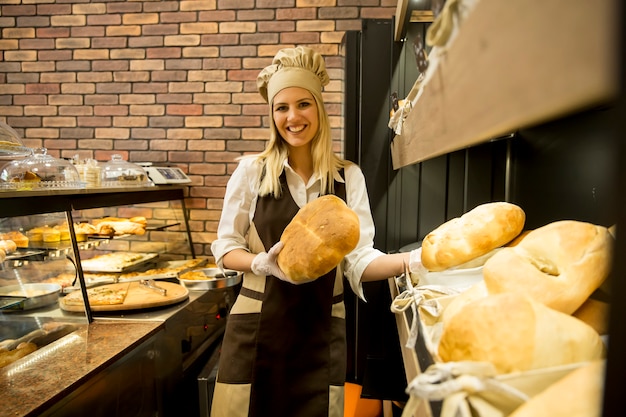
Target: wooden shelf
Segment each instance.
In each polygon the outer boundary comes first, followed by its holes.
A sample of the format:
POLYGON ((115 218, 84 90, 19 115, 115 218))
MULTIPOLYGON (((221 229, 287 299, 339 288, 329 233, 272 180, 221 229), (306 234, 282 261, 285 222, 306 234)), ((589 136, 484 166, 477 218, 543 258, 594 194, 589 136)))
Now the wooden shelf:
POLYGON ((403 134, 395 137, 391 145, 393 165, 396 169, 500 137, 522 128, 535 125, 593 107, 609 103, 616 98, 619 90, 617 72, 618 55, 617 37, 617 20, 619 5, 617 0, 601 0, 594 2, 571 2, 567 0, 548 0, 541 2, 526 0, 481 0, 460 27, 458 35, 441 58, 436 69, 404 123, 403 134))

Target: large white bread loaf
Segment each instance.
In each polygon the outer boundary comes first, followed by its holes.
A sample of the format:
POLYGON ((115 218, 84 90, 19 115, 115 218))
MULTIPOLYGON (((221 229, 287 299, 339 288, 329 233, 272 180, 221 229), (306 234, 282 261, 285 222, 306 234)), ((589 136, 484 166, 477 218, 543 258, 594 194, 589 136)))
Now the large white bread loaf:
POLYGON ((605 366, 605 361, 597 360, 581 366, 547 388, 516 409, 509 417, 600 417, 602 413, 602 406, 605 366))
POLYGON ((528 294, 531 298, 559 311, 570 314, 577 310, 605 280, 610 272, 613 242, 613 238, 606 227, 580 221, 565 220, 554 222, 531 231, 514 247, 503 248, 486 262, 483 269, 483 276, 488 293, 517 292, 528 294))
POLYGON ((324 195, 303 206, 285 229, 280 239, 284 246, 277 259, 277 263, 283 272, 291 279, 295 281, 306 281, 318 278, 335 268, 347 254, 355 248, 360 238, 360 224, 357 214, 347 206, 343 200, 333 195, 324 195))
POLYGON ((438 347, 438 354, 442 361, 464 361, 489 362, 493 364, 498 372, 503 374, 588 361, 602 358, 606 350, 599 335, 594 329, 576 318, 552 309, 523 295, 514 293, 505 293, 489 296, 473 301, 465 305, 444 324, 438 347))
POLYGON ((452 219, 442 224, 423 238, 421 260, 423 266, 430 271, 441 271, 467 262, 485 254, 505 244, 515 238, 523 229, 525 221, 525 213, 519 206, 505 202, 493 202, 480 205, 457 218, 452 219))

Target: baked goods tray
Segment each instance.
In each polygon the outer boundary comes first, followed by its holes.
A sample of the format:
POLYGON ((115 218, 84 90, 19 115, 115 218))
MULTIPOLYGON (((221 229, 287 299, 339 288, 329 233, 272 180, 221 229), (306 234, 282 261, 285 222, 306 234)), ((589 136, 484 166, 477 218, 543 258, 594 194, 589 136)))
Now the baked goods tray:
MULTIPOLYGON (((144 271, 134 271, 119 273, 84 273, 86 287, 88 288, 108 284, 130 282, 145 280, 175 280, 179 274, 206 265, 209 259, 194 259, 190 260, 181 260, 158 262, 155 268, 144 271)), ((64 293, 69 293, 81 289, 76 281, 74 285, 66 286, 63 290, 64 293)))
POLYGON ((139 267, 155 259, 159 256, 158 253, 142 253, 120 252, 112 252, 94 257, 86 260, 81 260, 81 267, 84 272, 103 272, 122 273, 139 267))

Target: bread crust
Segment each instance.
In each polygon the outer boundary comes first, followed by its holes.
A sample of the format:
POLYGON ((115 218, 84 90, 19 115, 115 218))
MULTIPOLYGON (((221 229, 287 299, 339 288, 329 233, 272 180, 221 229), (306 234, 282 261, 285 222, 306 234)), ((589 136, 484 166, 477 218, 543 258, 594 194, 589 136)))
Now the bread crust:
POLYGON ((506 202, 493 202, 480 205, 459 217, 447 221, 432 231, 423 239, 421 260, 424 267, 430 271, 441 271, 465 263, 507 243, 519 235, 523 229, 525 221, 525 213, 519 206, 506 202))
POLYGON ((295 281, 306 281, 318 278, 335 268, 347 254, 355 248, 360 238, 360 225, 358 217, 354 211, 348 207, 343 200, 333 195, 325 195, 314 200, 302 207, 285 229, 280 239, 284 246, 277 259, 277 263, 283 272, 291 279, 295 281))
POLYGON ((457 361, 491 362, 499 373, 508 373, 588 361, 602 358, 605 353, 605 348, 599 335, 595 330, 580 320, 552 309, 521 294, 511 293, 503 293, 485 297, 466 304, 454 315, 444 325, 438 348, 438 354, 444 362, 457 361))
POLYGON ((613 239, 606 227, 584 222, 569 220, 561 220, 538 228, 529 233, 514 247, 503 248, 486 262, 483 269, 483 277, 489 294, 507 292, 518 292, 527 294, 533 299, 559 311, 570 314, 577 310, 604 281, 610 272, 613 239))

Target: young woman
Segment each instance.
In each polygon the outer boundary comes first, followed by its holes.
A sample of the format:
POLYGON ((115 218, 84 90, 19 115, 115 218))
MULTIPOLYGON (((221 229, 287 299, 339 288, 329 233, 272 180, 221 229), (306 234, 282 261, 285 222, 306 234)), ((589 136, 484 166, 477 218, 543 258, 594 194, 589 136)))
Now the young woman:
POLYGON ((353 291, 363 298, 361 282, 385 279, 403 273, 410 260, 410 253, 385 254, 373 248, 374 229, 364 177, 359 167, 338 157, 332 150, 331 128, 322 98, 322 89, 329 81, 323 57, 310 48, 299 47, 280 50, 270 66, 261 71, 257 81, 259 92, 268 103, 270 111, 270 138, 267 148, 260 154, 243 158, 228 182, 217 238, 212 245, 212 252, 219 266, 244 272, 242 289, 229 315, 223 343, 212 407, 212 417, 256 416, 261 417, 343 417, 343 392, 346 370, 345 309, 343 302, 343 276, 347 278, 353 291), (276 256, 282 248, 278 243, 283 230, 300 208, 308 202, 324 194, 336 194, 358 215, 361 227, 359 244, 335 270, 311 282, 297 285, 286 278, 276 263, 276 256))

